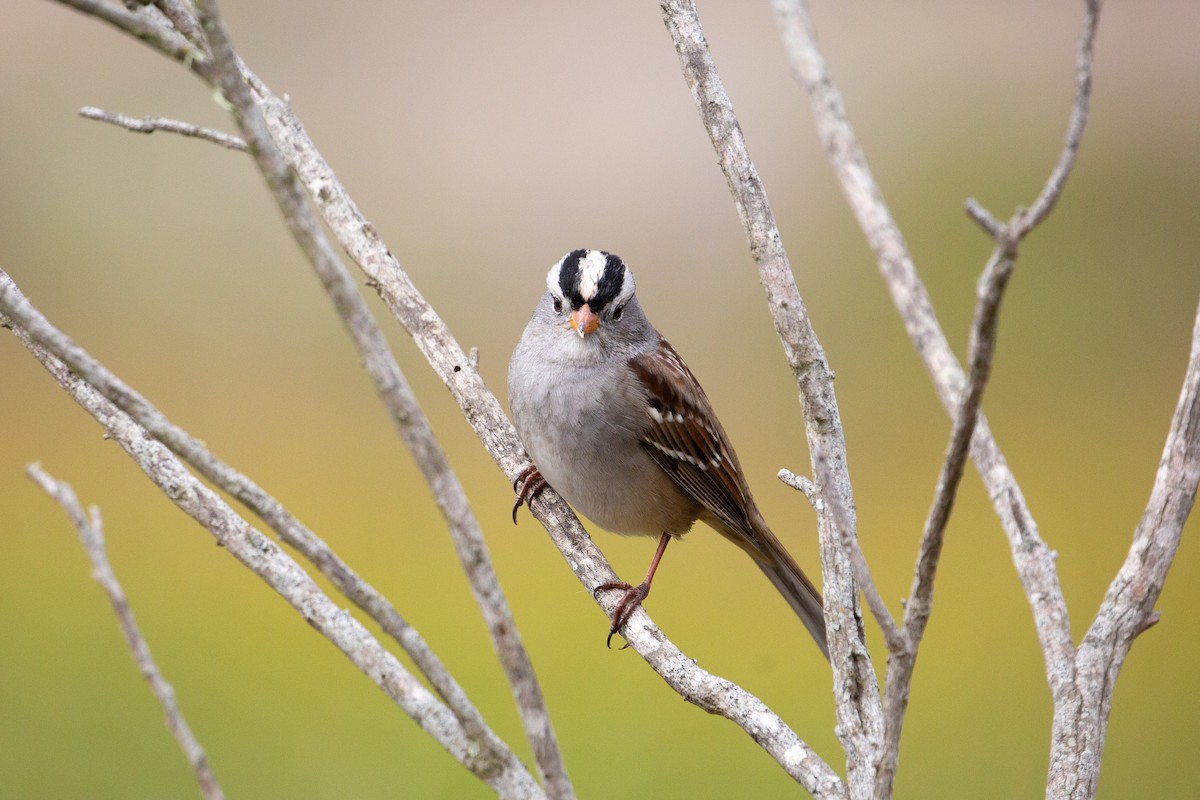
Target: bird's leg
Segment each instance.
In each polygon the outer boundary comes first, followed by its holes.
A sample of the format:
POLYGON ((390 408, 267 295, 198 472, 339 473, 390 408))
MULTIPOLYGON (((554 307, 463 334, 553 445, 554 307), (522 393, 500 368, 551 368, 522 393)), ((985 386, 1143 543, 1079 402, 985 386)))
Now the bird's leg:
POLYGON ((611 627, 605 644, 610 648, 613 635, 620 633, 631 615, 648 595, 650 591, 652 580, 667 546, 672 537, 670 533, 663 533, 652 561, 642 583, 635 587, 623 581, 605 583, 598 586, 593 590, 593 594, 600 591, 614 589, 622 589, 625 593, 615 608, 611 627))
POLYGON ((513 523, 517 524, 517 512, 521 505, 530 503, 541 491, 549 485, 539 472, 535 464, 531 463, 518 474, 513 484, 514 490, 517 494, 512 510, 513 523))

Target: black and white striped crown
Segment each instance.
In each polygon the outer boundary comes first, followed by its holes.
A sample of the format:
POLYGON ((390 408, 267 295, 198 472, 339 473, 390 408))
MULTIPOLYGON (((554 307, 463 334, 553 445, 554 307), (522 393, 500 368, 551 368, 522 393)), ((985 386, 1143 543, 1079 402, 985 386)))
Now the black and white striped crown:
POLYGON ((577 309, 587 303, 593 312, 599 313, 610 306, 623 306, 634 295, 635 285, 632 274, 618 256, 600 250, 578 249, 569 253, 550 269, 547 278, 548 289, 554 294, 560 296, 569 303, 571 309, 577 309))

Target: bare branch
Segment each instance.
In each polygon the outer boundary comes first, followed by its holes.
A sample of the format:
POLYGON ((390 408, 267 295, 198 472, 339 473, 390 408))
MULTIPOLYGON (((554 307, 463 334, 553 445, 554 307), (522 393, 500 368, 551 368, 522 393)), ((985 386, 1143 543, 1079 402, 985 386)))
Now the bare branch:
POLYGON ((23 296, 9 277, 0 269, 0 311, 28 337, 66 365, 94 389, 209 480, 254 511, 286 543, 300 551, 346 597, 362 609, 404 648, 409 656, 468 731, 479 731, 485 726, 481 716, 422 637, 375 588, 361 579, 327 544, 288 512, 278 501, 250 479, 213 455, 203 444, 169 421, 159 410, 56 328, 23 296))
MULTIPOLYGON (((820 52, 806 3, 802 0, 772 0, 792 70, 808 94, 819 133, 847 200, 876 256, 882 274, 906 328, 947 412, 957 416, 968 381, 938 322, 928 294, 848 120, 846 109, 820 52)), ((972 437, 971 453, 1008 539, 1016 570, 1032 607, 1052 695, 1070 678, 1074 653, 1066 604, 1055 568, 1054 555, 1041 538, 1027 502, 992 435, 985 416, 980 414, 972 437)))
POLYGON ((1102 4, 1100 0, 1084 0, 1085 11, 1083 24, 1077 47, 1076 68, 1076 93, 1062 151, 1056 164, 1039 195, 1027 211, 1019 213, 1019 220, 1014 226, 1013 235, 1018 241, 1042 222, 1053 209, 1062 193, 1075 162, 1086 124, 1090 104, 1093 70, 1093 49, 1102 4))
POLYGON ((777 477, 786 485, 803 493, 813 509, 819 513, 820 493, 819 487, 810 479, 784 468, 777 473, 777 477))
POLYGON ((132 11, 122 5, 101 0, 57 0, 65 5, 102 20, 136 38, 178 62, 195 68, 208 60, 206 54, 174 28, 160 23, 161 18, 153 16, 144 6, 132 11))
MULTIPOLYGON (((306 251, 319 253, 312 261, 358 349, 362 360, 406 445, 421 468, 448 523, 459 556, 509 680, 532 747, 546 783, 558 797, 571 798, 573 794, 540 686, 497 578, 487 548, 461 486, 377 326, 350 277, 327 243, 315 247, 310 239, 306 251)), ((146 117, 140 120, 86 106, 80 115, 146 133, 161 130, 206 139, 231 149, 247 151, 246 142, 234 136, 161 117, 146 117)), ((411 630, 381 598, 373 597, 365 601, 393 623, 390 628, 411 630)), ((467 725, 477 715, 473 708, 466 713, 458 689, 446 698, 467 725)), ((429 662, 433 656, 421 641, 422 656, 415 660, 441 672, 441 665, 429 662)), ((305 228, 316 233, 313 239, 323 238, 318 225, 305 228)), ((433 685, 447 688, 445 679, 434 678, 433 685)), ((284 525, 294 530, 299 524, 293 519, 284 525)), ((342 565, 335 568, 344 575, 349 571, 342 565)), ((176 25, 190 19, 186 14, 176 25)), ((252 492, 261 500, 263 492, 252 492)))
POLYGON ((545 794, 509 748, 485 725, 470 731, 350 614, 339 608, 286 552, 236 514, 216 493, 196 479, 164 445, 96 390, 45 347, 38 343, 13 312, 13 306, 27 303, 9 277, 0 270, 0 325, 7 326, 83 409, 92 415, 145 473, 176 505, 214 535, 222 547, 267 583, 340 650, 392 700, 461 763, 502 796, 516 798, 541 797, 545 794))
POLYGON ((1015 262, 997 246, 980 279, 977 302, 969 345, 970 379, 954 421, 950 441, 920 545, 912 588, 904 609, 903 650, 893 650, 886 674, 883 703, 885 720, 884 752, 876 779, 874 797, 892 798, 895 773, 898 765, 900 741, 918 649, 932 610, 933 587, 946 529, 964 471, 972 436, 977 422, 995 351, 999 307, 1015 262))
POLYGON ((970 380, 954 422, 951 439, 923 535, 911 596, 906 604, 905 627, 910 646, 914 650, 921 639, 930 613, 934 580, 945 531, 965 467, 969 447, 994 358, 999 307, 1014 266, 1014 261, 996 250, 980 279, 977 304, 970 337, 970 380))
POLYGON ((42 489, 64 509, 76 529, 84 549, 92 564, 92 576, 107 594, 133 659, 164 711, 168 728, 177 740, 195 775, 203 796, 209 800, 222 800, 225 796, 210 767, 203 749, 188 725, 176 702, 174 690, 159 670, 137 625, 125 594, 108 560, 99 508, 92 506, 90 515, 85 515, 70 484, 54 479, 37 464, 30 464, 25 471, 42 489))
MULTIPOLYGON (((849 555, 857 583, 871 611, 882 631, 890 653, 902 652, 907 646, 905 638, 882 598, 870 572, 866 559, 856 536, 850 535, 851 527, 846 519, 837 519, 834 526, 839 533, 840 544, 849 555)), ((844 511, 840 505, 826 504, 816 483, 784 469, 777 475, 784 483, 804 493, 819 515, 844 511)))
POLYGON ((1055 166, 1039 194, 1028 209, 1017 209, 1009 223, 1003 226, 973 198, 966 202, 965 211, 985 229, 999 245, 1004 245, 1008 253, 1014 255, 1021 241, 1043 221, 1053 209, 1063 192, 1075 162, 1086 125, 1090 104, 1093 70, 1093 50, 1102 0, 1085 0, 1084 20, 1077 47, 1075 95, 1063 147, 1055 166))
POLYGON ((247 148, 245 142, 239 138, 223 132, 197 126, 193 124, 161 117, 148 116, 137 119, 113 112, 109 112, 95 107, 87 106, 80 109, 79 114, 84 117, 113 124, 131 131, 149 134, 158 131, 176 133, 209 141, 230 149, 244 152, 247 148))
POLYGON ((742 131, 705 40, 697 10, 692 0, 665 0, 661 3, 664 21, 677 52, 681 68, 728 183, 764 287, 776 329, 799 387, 814 478, 833 513, 818 516, 825 592, 825 609, 839 723, 837 731, 848 757, 850 792, 856 796, 872 783, 882 728, 877 680, 864 641, 851 562, 841 543, 856 537, 853 497, 846 459, 844 436, 832 383, 832 375, 797 288, 763 184, 748 153, 742 131))
POLYGON ((1134 639, 1159 620, 1155 607, 1179 545, 1185 523, 1193 507, 1200 477, 1200 312, 1198 308, 1193 330, 1189 361, 1148 504, 1136 528, 1127 557, 1109 587, 1095 617, 1081 643, 1075 659, 1075 674, 1069 690, 1056 706, 1052 729, 1047 797, 1084 800, 1095 795, 1115 682, 1134 639))
POLYGON ((196 17, 190 0, 154 0, 154 4, 170 22, 174 28, 196 46, 209 55, 207 41, 196 17))
POLYGON ((541 689, 493 567, 484 539, 462 488, 366 304, 319 223, 304 190, 270 138, 265 122, 220 20, 215 3, 199 3, 196 8, 214 54, 214 80, 235 108, 235 115, 291 232, 309 259, 356 346, 380 396, 403 439, 423 473, 450 528, 456 550, 509 681, 543 781, 552 797, 569 800, 574 794, 541 689))
POLYGON ((966 380, 945 339, 901 235, 888 210, 847 119, 844 105, 816 46, 813 28, 804 0, 774 0, 793 70, 808 91, 823 141, 849 201, 876 255, 897 307, 946 407, 955 417, 953 438, 922 544, 912 596, 906 610, 905 629, 913 648, 908 655, 889 664, 884 706, 888 717, 887 755, 881 763, 875 796, 890 796, 915 649, 928 618, 933 578, 945 525, 962 469, 960 452, 966 438, 973 438, 972 453, 1006 532, 1021 583, 1032 606, 1058 721, 1064 700, 1078 691, 1073 672, 1076 655, 1053 555, 1041 539, 1020 490, 978 409, 990 357, 979 345, 993 346, 995 305, 988 310, 984 294, 990 273, 997 304, 1022 239, 1047 217, 1062 192, 1075 160, 1086 121, 1092 81, 1092 51, 1100 6, 1099 0, 1087 0, 1077 59, 1076 94, 1063 150, 1053 171, 1030 210, 1018 210, 1007 224, 1001 223, 974 200, 967 200, 966 211, 995 241, 977 310, 970 380, 966 380), (991 314, 992 336, 986 336, 981 314, 991 314))

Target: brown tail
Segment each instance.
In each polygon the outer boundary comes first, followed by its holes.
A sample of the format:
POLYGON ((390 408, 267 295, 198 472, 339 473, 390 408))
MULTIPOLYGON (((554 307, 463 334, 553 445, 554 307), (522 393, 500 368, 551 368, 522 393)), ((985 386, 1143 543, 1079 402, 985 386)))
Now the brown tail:
POLYGON ((750 500, 749 520, 735 526, 713 513, 702 516, 706 523, 749 554, 754 561, 793 609, 827 659, 829 659, 822 596, 765 523, 750 500))
POLYGON ((782 596, 786 599, 810 633, 828 661, 829 656, 826 638, 826 630, 821 596, 795 563, 788 556, 788 562, 779 566, 755 561, 782 596))
POLYGON ((769 560, 754 557, 755 562, 789 604, 808 630, 826 658, 829 659, 822 596, 778 540, 764 524, 756 532, 756 542, 769 560))

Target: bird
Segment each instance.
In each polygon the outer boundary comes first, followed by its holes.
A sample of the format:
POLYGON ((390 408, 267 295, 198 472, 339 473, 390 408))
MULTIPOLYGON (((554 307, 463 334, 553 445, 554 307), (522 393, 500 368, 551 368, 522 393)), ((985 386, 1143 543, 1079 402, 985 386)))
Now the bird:
POLYGON ((622 581, 599 584, 593 591, 622 590, 607 638, 608 647, 647 595, 668 543, 702 521, 746 552, 790 605, 828 660, 822 596, 763 520, 728 437, 702 387, 678 353, 647 319, 635 294, 634 276, 620 257, 602 250, 579 249, 569 252, 548 270, 547 287, 509 360, 507 384, 512 420, 532 462, 516 476, 513 515, 549 484, 574 509, 600 527, 613 533, 658 537, 658 546, 642 583, 635 585, 622 581))

